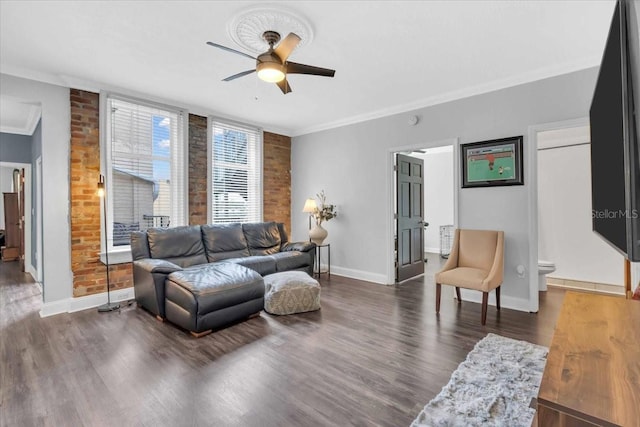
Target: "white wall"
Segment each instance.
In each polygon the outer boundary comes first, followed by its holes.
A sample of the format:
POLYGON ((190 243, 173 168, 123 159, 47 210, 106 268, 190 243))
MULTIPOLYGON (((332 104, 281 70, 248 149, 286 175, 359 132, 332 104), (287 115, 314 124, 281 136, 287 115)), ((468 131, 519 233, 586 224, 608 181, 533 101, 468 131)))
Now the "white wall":
POLYGON ((554 131, 540 132, 538 138, 538 258, 556 263, 556 271, 548 276, 557 278, 617 285, 623 286, 623 273, 624 257, 592 231, 591 202, 590 136, 588 126, 554 131))
MULTIPOLYGON (((391 275, 387 258, 392 256, 387 228, 390 221, 387 195, 390 190, 388 164, 390 148, 460 137, 460 144, 524 134, 524 176, 530 164, 527 130, 530 125, 587 116, 598 69, 586 70, 424 108, 405 114, 396 115, 296 137, 292 140, 292 236, 302 240, 306 233, 306 216, 301 212, 305 198, 325 188, 329 202, 340 205, 340 216, 327 224, 332 245, 332 271, 382 283, 386 282, 391 275), (420 120, 417 126, 408 126, 406 118, 409 114, 418 116, 420 120)), ((526 181, 524 186, 459 189, 459 226, 463 228, 498 229, 506 231, 505 279, 502 291, 505 306, 529 310, 529 286, 537 280, 537 265, 530 256, 529 245, 532 239, 529 235, 530 197, 531 187, 526 181), (515 270, 518 264, 528 266, 525 277, 519 279, 515 270)))
POLYGON ((42 151, 43 197, 43 235, 44 305, 41 313, 45 313, 49 310, 55 312, 57 303, 64 302, 64 311, 67 311, 67 299, 72 297, 72 277, 70 261, 69 191, 69 178, 70 106, 69 89, 3 74, 0 74, 0 90, 2 95, 28 101, 42 103, 42 151))
POLYGON ((411 153, 412 157, 423 159, 425 179, 424 188, 424 220, 430 224, 425 230, 425 238, 424 245, 426 252, 440 253, 440 225, 454 225, 454 172, 453 145, 429 149, 425 154, 411 153))

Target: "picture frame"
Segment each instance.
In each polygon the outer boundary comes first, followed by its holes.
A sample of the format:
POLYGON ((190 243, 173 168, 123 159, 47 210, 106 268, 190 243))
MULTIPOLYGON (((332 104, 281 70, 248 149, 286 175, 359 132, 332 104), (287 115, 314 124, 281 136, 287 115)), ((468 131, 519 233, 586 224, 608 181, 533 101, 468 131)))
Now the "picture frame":
POLYGON ((523 135, 513 137, 470 143, 461 145, 462 183, 462 188, 520 185, 524 185, 523 162, 523 135))

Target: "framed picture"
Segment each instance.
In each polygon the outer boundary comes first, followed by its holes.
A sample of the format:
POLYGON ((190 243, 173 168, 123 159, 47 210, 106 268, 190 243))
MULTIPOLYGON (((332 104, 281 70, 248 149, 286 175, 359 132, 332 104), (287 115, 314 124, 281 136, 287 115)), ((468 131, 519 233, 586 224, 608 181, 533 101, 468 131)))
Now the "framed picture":
POLYGON ((462 188, 515 185, 524 185, 522 152, 523 148, 523 136, 514 137, 478 142, 461 145, 462 167, 462 188))

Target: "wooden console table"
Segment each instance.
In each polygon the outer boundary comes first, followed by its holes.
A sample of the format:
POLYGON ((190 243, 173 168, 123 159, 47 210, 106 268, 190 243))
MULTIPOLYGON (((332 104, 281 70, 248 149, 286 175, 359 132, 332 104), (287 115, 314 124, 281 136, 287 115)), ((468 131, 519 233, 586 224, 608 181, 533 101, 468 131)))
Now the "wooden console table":
POLYGON ((538 426, 640 426, 640 302, 613 297, 585 293, 567 292, 552 341, 537 401, 538 426))

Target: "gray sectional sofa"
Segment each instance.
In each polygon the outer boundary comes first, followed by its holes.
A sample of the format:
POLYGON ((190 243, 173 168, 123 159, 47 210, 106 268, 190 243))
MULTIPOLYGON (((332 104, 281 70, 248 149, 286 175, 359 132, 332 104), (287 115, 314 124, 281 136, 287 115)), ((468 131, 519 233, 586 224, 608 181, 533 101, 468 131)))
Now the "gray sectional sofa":
POLYGON ((289 242, 283 224, 273 222, 255 223, 216 224, 200 226, 186 226, 171 228, 152 228, 131 233, 135 298, 137 303, 161 319, 166 319, 190 331, 197 337, 227 324, 238 321, 260 312, 264 306, 264 283, 261 276, 284 271, 300 270, 312 275, 316 245, 310 242, 289 242))

